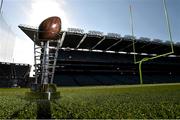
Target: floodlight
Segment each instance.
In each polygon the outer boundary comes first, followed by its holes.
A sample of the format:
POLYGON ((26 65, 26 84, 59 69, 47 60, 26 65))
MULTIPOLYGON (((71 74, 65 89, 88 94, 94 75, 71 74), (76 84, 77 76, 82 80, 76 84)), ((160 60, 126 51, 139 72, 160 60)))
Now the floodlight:
POLYGON ((154 42, 158 43, 162 43, 162 40, 158 39, 153 39, 154 42))
POLYGON ((116 33, 108 33, 107 36, 116 38, 120 38, 122 36, 120 34, 116 33))
POLYGON ((176 45, 180 46, 180 42, 176 42, 176 45))
POLYGON ((152 39, 145 37, 141 37, 138 39, 144 41, 148 42, 152 39))
MULTIPOLYGON (((164 44, 169 45, 173 42, 170 41, 165 41, 164 44)), ((174 42, 173 43, 174 45, 174 42)))
POLYGON ((103 32, 97 31, 88 31, 89 36, 90 35, 103 36, 103 32))
POLYGON ((79 33, 83 34, 84 32, 84 30, 79 28, 68 28, 68 32, 79 33))
POLYGON ((131 35, 125 35, 124 38, 129 39, 136 39, 136 37, 131 35))

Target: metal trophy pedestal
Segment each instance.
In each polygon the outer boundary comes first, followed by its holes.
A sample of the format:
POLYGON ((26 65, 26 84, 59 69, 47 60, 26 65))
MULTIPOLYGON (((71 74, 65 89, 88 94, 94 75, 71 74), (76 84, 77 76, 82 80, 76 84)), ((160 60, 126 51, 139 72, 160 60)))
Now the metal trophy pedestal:
MULTIPOLYGON (((57 92, 55 83, 54 85, 53 83, 53 79, 56 65, 57 55, 54 55, 56 54, 50 56, 49 53, 49 42, 51 41, 46 41, 48 42, 41 42, 41 46, 38 46, 34 45, 34 51, 35 69, 35 82, 31 87, 31 92, 26 93, 26 96, 28 96, 28 98, 35 99, 43 99, 47 100, 56 99, 60 98, 60 92, 57 92), (53 64, 51 64, 49 63, 50 59, 51 57, 51 62, 53 62, 53 64)), ((59 51, 58 45, 55 47, 58 54, 58 49, 59 51)))
MULTIPOLYGON (((26 96, 28 96, 28 98, 35 99, 47 99, 45 100, 58 99, 60 96, 60 92, 57 92, 56 90, 56 86, 57 85, 53 84, 53 80, 55 69, 56 64, 55 65, 54 62, 56 63, 57 58, 57 55, 52 56, 49 55, 49 42, 51 41, 46 41, 48 42, 41 42, 41 46, 38 46, 34 45, 34 51, 35 55, 34 53, 35 65, 35 82, 31 87, 31 92, 26 93, 26 96), (51 62, 53 62, 54 63, 52 64, 49 63, 50 57, 51 57, 51 62)), ((58 46, 54 48, 56 48, 58 54, 58 46)))
POLYGON ((55 17, 50 17, 44 20, 39 26, 38 30, 34 35, 34 56, 35 78, 35 82, 31 87, 31 92, 28 92, 26 95, 31 98, 47 100, 56 99, 60 97, 60 93, 56 91, 56 86, 53 82, 56 64, 57 59, 58 55, 59 48, 62 46, 62 42, 60 41, 63 41, 65 36, 65 34, 64 32, 62 36, 60 36, 61 26, 61 20, 59 17, 53 16, 55 17), (50 42, 57 43, 57 47, 55 44, 51 49, 57 50, 55 52, 50 54, 50 47, 49 46, 50 42))

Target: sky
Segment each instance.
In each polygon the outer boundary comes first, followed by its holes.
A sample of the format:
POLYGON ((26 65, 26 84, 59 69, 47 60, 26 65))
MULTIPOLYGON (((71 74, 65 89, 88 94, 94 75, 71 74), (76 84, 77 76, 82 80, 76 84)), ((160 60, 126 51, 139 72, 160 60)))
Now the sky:
MULTIPOLYGON (((4 0, 3 8, 2 9, 4 18, 11 27, 16 35, 16 42, 15 46, 14 55, 15 62, 33 64, 33 43, 18 27, 19 24, 24 24, 32 26, 38 27, 41 22, 48 17, 53 16, 59 16, 62 20, 62 29, 67 31, 67 28, 82 28, 86 33, 90 30, 94 30, 103 32, 104 34, 111 33, 118 33, 122 36, 131 34, 130 22, 129 5, 133 6, 132 7, 134 23, 134 28, 135 36, 140 37, 148 37, 152 39, 161 39, 165 41, 169 39, 167 29, 163 8, 163 4, 162 0, 4 0)), ((180 0, 166 0, 167 4, 168 13, 169 13, 171 27, 173 39, 176 42, 180 41, 180 0)))

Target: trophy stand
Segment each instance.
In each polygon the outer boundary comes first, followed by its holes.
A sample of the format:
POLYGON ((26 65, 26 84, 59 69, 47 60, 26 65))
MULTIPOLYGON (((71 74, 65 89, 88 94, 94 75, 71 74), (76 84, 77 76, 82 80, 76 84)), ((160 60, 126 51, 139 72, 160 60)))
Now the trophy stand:
POLYGON ((63 41, 65 36, 65 34, 64 32, 62 36, 60 36, 61 23, 60 18, 56 17, 50 17, 42 22, 39 27, 38 31, 35 35, 34 33, 34 63, 35 71, 34 69, 35 75, 35 80, 34 84, 32 84, 31 88, 31 92, 27 92, 26 95, 29 97, 27 98, 38 99, 49 100, 56 99, 60 98, 60 92, 57 92, 56 87, 56 86, 53 82, 56 65, 56 63, 58 55, 59 48, 62 46, 61 41, 63 41), (55 53, 51 54, 49 53, 50 49, 49 47, 51 42, 56 43, 57 41, 57 45, 55 45, 51 48, 56 50, 55 53), (47 28, 46 26, 48 22, 48 26, 47 28), (55 23, 52 22, 56 21, 55 22, 55 23), (49 25, 50 24, 51 22, 51 25, 49 25))

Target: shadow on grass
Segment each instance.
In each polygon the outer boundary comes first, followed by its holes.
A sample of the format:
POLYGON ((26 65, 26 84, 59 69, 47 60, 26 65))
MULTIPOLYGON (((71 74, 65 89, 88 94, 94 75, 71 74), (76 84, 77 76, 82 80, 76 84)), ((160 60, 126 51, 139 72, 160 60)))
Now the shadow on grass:
POLYGON ((37 100, 37 119, 51 119, 51 105, 49 100, 37 100))

